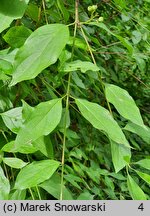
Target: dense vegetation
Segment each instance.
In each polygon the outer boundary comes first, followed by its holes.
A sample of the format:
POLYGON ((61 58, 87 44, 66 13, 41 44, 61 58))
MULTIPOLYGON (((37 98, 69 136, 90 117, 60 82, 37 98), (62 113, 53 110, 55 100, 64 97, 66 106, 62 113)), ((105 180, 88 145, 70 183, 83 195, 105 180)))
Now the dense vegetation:
POLYGON ((149 65, 150 43, 149 39, 150 33, 149 0, 128 1, 122 0, 103 0, 99 1, 89 0, 77 1, 71 0, 1 0, 0 5, 0 117, 0 160, 1 164, 0 171, 0 200, 23 199, 98 199, 126 200, 131 199, 143 200, 150 199, 150 74, 149 65))

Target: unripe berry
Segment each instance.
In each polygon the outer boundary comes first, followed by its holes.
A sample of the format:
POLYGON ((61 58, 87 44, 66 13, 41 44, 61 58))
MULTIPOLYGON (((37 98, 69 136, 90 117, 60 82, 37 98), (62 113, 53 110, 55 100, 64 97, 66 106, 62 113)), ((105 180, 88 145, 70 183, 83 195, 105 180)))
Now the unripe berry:
POLYGON ((93 6, 88 6, 88 11, 91 12, 95 11, 97 9, 97 5, 91 5, 93 6))
POLYGON ((104 18, 103 17, 99 17, 98 20, 99 22, 103 22, 104 20, 104 18))

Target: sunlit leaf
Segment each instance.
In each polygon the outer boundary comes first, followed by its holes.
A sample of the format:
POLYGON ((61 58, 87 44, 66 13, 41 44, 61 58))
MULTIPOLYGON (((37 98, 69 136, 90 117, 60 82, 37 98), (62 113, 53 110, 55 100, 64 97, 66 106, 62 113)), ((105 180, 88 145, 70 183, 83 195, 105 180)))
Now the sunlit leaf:
POLYGON ((19 50, 16 56, 16 57, 14 65, 14 71, 13 73, 11 85, 15 85, 15 84, 24 80, 27 80, 35 78, 39 73, 47 67, 55 63, 60 55, 68 40, 69 36, 69 34, 68 27, 64 25, 60 24, 48 24, 50 25, 45 25, 39 28, 32 33, 28 38, 25 43, 19 50))
POLYGON ((11 22, 15 19, 12 17, 10 17, 0 13, 0 33, 10 26, 11 22))
POLYGON ((146 158, 148 159, 143 159, 139 161, 138 161, 135 163, 146 169, 150 170, 150 159, 146 158))
POLYGON ((115 85, 110 84, 106 84, 105 87, 106 96, 108 101, 113 104, 119 113, 125 118, 136 124, 141 125, 143 125, 143 121, 140 112, 133 99, 126 90, 123 89, 115 85))
POLYGON ((146 196, 142 190, 138 185, 128 173, 127 179, 127 183, 129 192, 133 200, 146 200, 146 196))
POLYGON ((38 152, 38 148, 35 147, 36 143, 35 141, 33 144, 29 142, 27 143, 25 144, 27 145, 17 146, 15 145, 15 141, 14 140, 8 143, 3 146, 2 151, 6 152, 10 152, 14 153, 19 152, 27 154, 36 152, 37 150, 38 152))
POLYGON ((26 194, 26 190, 16 190, 13 192, 11 192, 9 196, 9 200, 25 200, 26 194))
POLYGON ((16 138, 15 143, 15 148, 17 148, 19 152, 22 152, 23 154, 23 148, 25 148, 29 145, 32 145, 34 142, 34 145, 36 145, 35 143, 37 139, 44 135, 46 136, 47 135, 51 132, 53 131, 60 121, 61 117, 62 110, 61 99, 55 99, 50 101, 39 103, 41 104, 37 105, 28 117, 24 123, 22 127, 19 131, 16 138))
POLYGON ((150 185, 150 175, 146 173, 140 172, 142 171, 135 170, 138 175, 147 183, 150 185))
POLYGON ((133 123, 131 123, 129 122, 125 127, 124 129, 131 132, 136 134, 142 138, 146 143, 150 144, 150 128, 144 125, 142 126, 137 125, 133 123))
POLYGON ((20 169, 27 165, 29 163, 27 163, 22 160, 18 158, 8 157, 4 157, 3 160, 4 163, 13 168, 20 169))
POLYGON ((12 109, 3 113, 1 113, 2 118, 5 124, 12 132, 17 133, 22 125, 22 107, 19 107, 12 109))
POLYGON ((115 168, 115 171, 118 172, 128 164, 129 164, 131 156, 131 152, 130 148, 126 147, 122 145, 119 145, 119 144, 112 141, 111 142, 111 151, 113 164, 115 168))
POLYGON ((36 186, 46 180, 50 178, 59 166, 60 163, 58 161, 50 160, 44 160, 36 162, 37 161, 35 161, 25 167, 21 170, 17 176, 15 184, 15 189, 23 190, 24 189, 36 186))
POLYGON ((39 138, 33 143, 34 148, 35 146, 37 150, 41 151, 44 155, 50 159, 53 159, 54 158, 54 154, 53 145, 51 141, 49 136, 43 136, 39 138))
POLYGON ((82 115, 96 128, 100 130, 105 132, 108 136, 109 138, 117 143, 122 144, 128 147, 130 147, 128 142, 125 137, 121 129, 117 123, 113 118, 109 112, 109 111, 104 108, 101 106, 95 103, 93 103, 83 99, 76 99, 76 103, 82 115))
POLYGON ((0 166, 0 200, 8 200, 9 190, 10 192, 10 186, 9 181, 5 176, 2 168, 0 166))

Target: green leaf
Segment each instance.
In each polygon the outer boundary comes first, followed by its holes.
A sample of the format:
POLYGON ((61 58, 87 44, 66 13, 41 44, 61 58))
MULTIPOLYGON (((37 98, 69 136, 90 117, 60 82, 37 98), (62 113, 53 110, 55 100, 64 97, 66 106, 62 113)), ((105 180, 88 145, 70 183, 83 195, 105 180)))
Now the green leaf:
POLYGON ((4 153, 1 149, 0 151, 0 163, 2 162, 4 155, 4 153))
MULTIPOLYGON (((56 173, 54 173, 52 177, 48 180, 40 184, 39 187, 43 188, 45 190, 50 194, 57 199, 60 199, 61 183, 61 177, 56 173)), ((70 191, 63 185, 63 200, 73 200, 73 198, 70 191)))
POLYGON ((90 194, 88 190, 84 190, 77 198, 77 200, 93 200, 94 196, 95 195, 90 194))
MULTIPOLYGON (((74 42, 74 37, 71 37, 71 35, 67 44, 71 45, 72 47, 74 43, 75 47, 79 48, 83 50, 88 50, 88 47, 85 41, 83 41, 85 40, 77 37, 76 38, 74 42)), ((92 47, 91 49, 93 50, 92 47)))
POLYGON ((31 106, 23 100, 22 101, 22 106, 23 104, 22 113, 22 118, 24 122, 25 120, 30 118, 31 113, 35 110, 35 108, 31 106))
POLYGON ((3 37, 6 42, 11 46, 15 48, 17 48, 23 45, 25 41, 30 35, 32 32, 31 30, 24 26, 15 26, 11 28, 7 31, 7 32, 3 37))
POLYGON ((76 86, 80 87, 81 88, 86 89, 86 88, 82 80, 78 75, 77 72, 73 71, 75 72, 72 72, 72 80, 75 82, 76 86))
POLYGON ((142 39, 142 35, 140 31, 135 30, 133 31, 132 32, 132 36, 133 34, 132 39, 132 40, 134 44, 138 44, 141 40, 142 39))
POLYGON ((134 164, 137 164, 146 169, 150 170, 150 159, 143 159, 139 161, 134 164))
POLYGON ((150 175, 146 173, 145 173, 135 170, 135 171, 146 183, 150 184, 150 175))
POLYGON ((116 34, 109 30, 105 24, 103 23, 93 22, 91 22, 88 24, 96 26, 103 29, 104 30, 108 33, 114 36, 118 39, 119 39, 123 46, 126 47, 131 55, 133 54, 133 48, 129 41, 121 36, 116 34))
POLYGON ((35 21, 36 22, 40 21, 39 20, 39 10, 38 5, 37 5, 30 3, 29 3, 25 12, 25 14, 35 21))
POLYGON ((104 30, 108 33, 112 35, 114 35, 114 33, 108 29, 106 25, 103 23, 93 22, 91 22, 88 24, 96 26, 103 29, 104 30))
POLYGON ((0 114, 5 124, 12 132, 17 133, 22 125, 22 107, 19 107, 15 108, 0 114))
POLYGON ((128 173, 127 179, 127 183, 128 189, 133 200, 146 200, 146 196, 142 190, 138 185, 128 173))
POLYGON ((100 171, 97 167, 97 169, 94 169, 94 167, 89 167, 91 168, 86 169, 86 172, 91 180, 97 184, 101 183, 100 182, 100 171))
POLYGON ((144 125, 145 126, 140 126, 133 123, 128 123, 125 127, 124 129, 131 132, 136 134, 142 138, 146 143, 150 144, 150 128, 144 125))
POLYGON ((124 0, 113 0, 116 6, 117 7, 122 10, 123 9, 127 8, 126 7, 126 1, 124 0))
POLYGON ((27 188, 34 187, 46 180, 50 178, 59 166, 61 164, 57 161, 53 160, 43 160, 41 161, 35 162, 35 161, 25 167, 21 170, 17 176, 14 188, 16 189, 23 190, 27 188))
POLYGON ((14 61, 16 54, 18 50, 19 49, 14 49, 12 52, 10 49, 9 47, 9 49, 5 49, 0 51, 0 59, 3 60, 4 60, 12 64, 14 63, 14 61))
POLYGON ((61 122, 60 120, 58 127, 59 127, 59 131, 60 129, 63 133, 64 129, 64 125, 66 125, 66 128, 69 128, 70 124, 70 114, 68 109, 67 112, 65 108, 63 108, 62 113, 61 122))
POLYGON ((5 152, 13 152, 14 153, 18 151, 15 149, 15 141, 12 141, 4 145, 2 149, 1 150, 5 152))
POLYGON ((71 182, 69 183, 78 189, 81 190, 81 188, 79 184, 78 185, 78 181, 79 183, 84 182, 82 181, 84 180, 79 177, 75 175, 71 174, 68 174, 64 176, 65 180, 69 182, 71 182))
POLYGON ((47 135, 51 132, 53 131, 60 121, 61 117, 62 111, 61 99, 55 99, 50 101, 39 103, 41 104, 37 105, 28 117, 24 123, 22 127, 19 131, 16 138, 15 143, 15 148, 17 148, 19 152, 25 153, 23 151, 23 147, 26 148, 27 148, 28 144, 29 146, 33 144, 36 146, 36 140, 42 136, 46 136, 47 135))
POLYGON ((69 38, 69 34, 68 27, 64 25, 60 24, 51 24, 40 27, 36 30, 29 36, 25 43, 19 50, 16 56, 15 62, 14 65, 14 72, 12 77, 12 81, 10 85, 12 86, 21 81, 26 80, 32 79, 34 78, 46 68, 56 62, 58 58, 66 44, 69 38))
POLYGON ((5 152, 10 152, 14 153, 18 152, 26 154, 33 153, 39 150, 38 149, 38 148, 35 147, 36 143, 36 142, 32 144, 31 142, 30 144, 30 142, 25 145, 24 145, 20 147, 21 146, 16 146, 15 143, 15 141, 12 141, 3 146, 3 148, 1 150, 5 152))
POLYGON ((66 9, 62 0, 57 0, 57 3, 58 7, 60 10, 62 14, 65 21, 66 23, 68 21, 69 17, 69 13, 67 9, 66 9))
POLYGON ((10 75, 12 73, 13 69, 12 64, 10 62, 3 59, 2 60, 0 55, 0 80, 6 80, 10 79, 10 77, 6 75, 10 75))
POLYGON ((29 163, 27 163, 22 160, 18 158, 6 157, 4 157, 3 160, 4 163, 13 168, 20 169, 27 165, 29 163))
POLYGON ((83 99, 76 99, 76 103, 82 115, 96 128, 100 130, 105 132, 111 140, 115 141, 117 143, 122 144, 128 147, 130 147, 130 146, 123 133, 121 129, 117 123, 113 118, 109 112, 109 111, 104 108, 101 106, 95 103, 93 103, 83 99))
POLYGON ((143 121, 140 112, 133 99, 126 90, 123 89, 117 86, 110 84, 106 84, 105 87, 105 91, 107 100, 114 105, 118 112, 125 118, 136 124, 141 125, 143 125, 143 121))
POLYGON ((129 164, 129 163, 131 156, 131 152, 130 148, 126 147, 122 145, 117 145, 119 144, 112 141, 111 142, 111 149, 112 159, 116 174, 118 172, 128 164, 129 164))
POLYGON ((53 159, 54 158, 54 154, 53 145, 51 141, 49 136, 43 136, 39 138, 35 141, 37 142, 34 142, 34 146, 35 146, 37 150, 41 151, 44 155, 50 159, 53 159))
POLYGON ((9 74, 13 73, 12 72, 12 68, 13 70, 12 66, 13 65, 9 62, 5 60, 1 59, 0 60, 0 72, 10 75, 9 74))
POLYGON ((11 23, 14 19, 15 18, 10 17, 0 13, 0 33, 9 27, 11 23))
POLYGON ((8 180, 5 176, 2 168, 0 166, 0 200, 8 200, 8 197, 10 189, 10 185, 8 180))
POLYGON ((125 38, 121 37, 123 36, 117 35, 115 34, 114 36, 118 39, 119 39, 122 45, 127 48, 130 54, 132 55, 134 50, 132 46, 129 41, 125 38))
POLYGON ((26 194, 26 190, 15 190, 14 192, 10 193, 9 198, 9 200, 25 200, 26 194))
POLYGON ((145 74, 146 66, 146 59, 145 61, 146 57, 147 56, 141 55, 138 53, 134 53, 134 56, 133 56, 135 59, 139 69, 143 74, 145 74))
POLYGON ((77 60, 69 63, 65 63, 63 68, 61 69, 65 72, 69 72, 74 71, 81 70, 82 73, 86 73, 85 72, 90 70, 93 71, 98 71, 100 70, 99 67, 92 63, 87 61, 85 61, 77 60))
POLYGON ((27 5, 29 1, 30 0, 20 0, 22 1, 18 0, 1 0, 0 3, 0 13, 4 14, 4 15, 16 18, 21 18, 23 15, 26 9, 27 5))

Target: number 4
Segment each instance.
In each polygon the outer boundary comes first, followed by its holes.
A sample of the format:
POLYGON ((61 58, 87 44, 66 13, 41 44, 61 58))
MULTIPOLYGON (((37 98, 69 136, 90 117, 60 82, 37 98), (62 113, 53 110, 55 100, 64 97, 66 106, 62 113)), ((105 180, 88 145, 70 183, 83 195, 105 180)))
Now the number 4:
POLYGON ((139 210, 143 211, 144 209, 143 203, 141 203, 138 208, 139 210))

